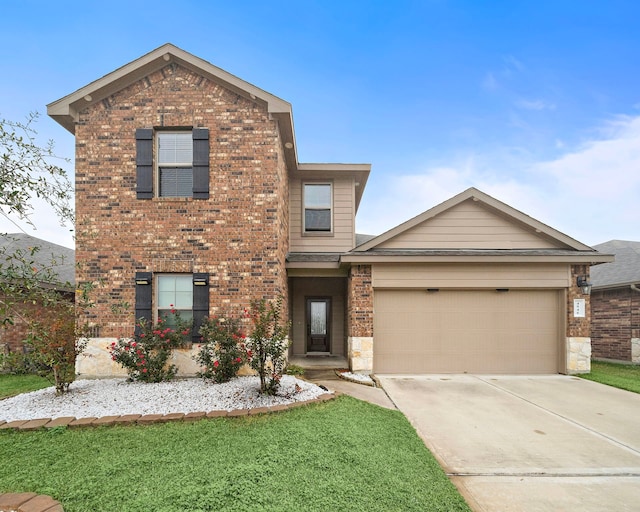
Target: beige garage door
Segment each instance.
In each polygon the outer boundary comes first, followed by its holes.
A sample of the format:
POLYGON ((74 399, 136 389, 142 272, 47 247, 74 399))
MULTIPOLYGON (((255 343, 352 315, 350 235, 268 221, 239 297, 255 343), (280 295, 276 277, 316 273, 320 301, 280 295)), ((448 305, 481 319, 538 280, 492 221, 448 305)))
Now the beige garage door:
POLYGON ((374 371, 381 374, 388 373, 557 373, 561 307, 558 291, 514 291, 500 292, 493 290, 471 291, 375 290, 374 336, 374 371))

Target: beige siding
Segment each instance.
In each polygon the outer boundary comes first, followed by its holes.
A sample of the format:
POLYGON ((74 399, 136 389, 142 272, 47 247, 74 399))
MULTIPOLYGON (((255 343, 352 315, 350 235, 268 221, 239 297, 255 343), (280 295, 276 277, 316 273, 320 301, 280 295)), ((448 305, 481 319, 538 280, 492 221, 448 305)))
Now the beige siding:
POLYGON ((460 289, 475 288, 564 288, 570 285, 570 267, 565 264, 542 264, 538 265, 513 263, 507 264, 442 264, 374 264, 373 269, 373 288, 456 288, 460 289))
POLYGON ((436 292, 396 290, 375 290, 374 342, 374 372, 379 373, 404 373, 408 374, 429 373, 558 373, 561 320, 563 314, 562 291, 538 290, 499 292, 486 290, 480 291, 442 291, 436 292))
POLYGON ((458 249, 516 249, 549 248, 561 247, 558 242, 554 243, 490 210, 479 203, 472 200, 467 200, 416 226, 379 245, 377 248, 392 249, 425 248, 458 249))
POLYGON ((331 297, 331 354, 343 356, 345 352, 345 302, 346 278, 293 278, 291 288, 292 292, 292 329, 293 343, 292 347, 293 355, 304 355, 306 351, 306 297, 331 297))
POLYGON ((302 209, 302 186, 304 182, 298 179, 292 179, 290 185, 290 252, 344 252, 352 249, 355 243, 355 204, 354 181, 350 178, 323 180, 309 180, 309 182, 333 182, 333 234, 307 235, 302 233, 303 226, 302 221, 303 216, 302 209))

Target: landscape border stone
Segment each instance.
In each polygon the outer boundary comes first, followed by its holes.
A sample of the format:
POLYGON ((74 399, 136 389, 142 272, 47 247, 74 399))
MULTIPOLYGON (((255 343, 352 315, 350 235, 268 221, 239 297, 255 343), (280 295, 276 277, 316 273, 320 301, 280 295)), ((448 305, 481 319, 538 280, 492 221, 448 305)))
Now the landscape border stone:
MULTIPOLYGON (((113 416, 77 418, 73 417, 44 418, 29 420, 15 420, 10 422, 0 421, 0 430, 6 430, 31 431, 43 428, 67 427, 72 428, 138 424, 145 425, 170 422, 191 422, 203 419, 209 419, 223 417, 235 417, 273 413, 290 410, 294 408, 322 402, 336 398, 341 393, 325 393, 313 399, 281 405, 276 405, 265 407, 258 407, 251 409, 243 409, 203 411, 186 413, 150 414, 145 415, 133 414, 118 416, 113 416)), ((0 512, 4 511, 0 507, 0 512)))

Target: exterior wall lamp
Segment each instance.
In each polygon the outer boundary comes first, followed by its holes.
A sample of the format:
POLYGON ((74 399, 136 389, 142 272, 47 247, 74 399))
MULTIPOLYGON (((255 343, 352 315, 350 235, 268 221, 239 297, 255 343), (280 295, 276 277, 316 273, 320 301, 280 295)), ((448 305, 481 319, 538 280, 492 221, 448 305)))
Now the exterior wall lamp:
POLYGON ((196 286, 206 286, 208 285, 208 281, 207 277, 200 275, 195 274, 193 278, 193 285, 196 286))
POLYGON ((584 295, 590 295, 592 286, 592 284, 588 282, 588 281, 586 276, 578 276, 577 279, 577 286, 582 289, 581 290, 584 295))

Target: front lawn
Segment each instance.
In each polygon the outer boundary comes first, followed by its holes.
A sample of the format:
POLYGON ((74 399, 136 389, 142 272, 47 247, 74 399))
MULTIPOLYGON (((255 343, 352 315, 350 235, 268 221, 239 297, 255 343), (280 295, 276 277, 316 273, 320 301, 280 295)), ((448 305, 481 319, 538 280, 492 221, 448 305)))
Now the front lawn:
POLYGON ((66 512, 131 511, 292 511, 470 511, 465 502, 402 414, 344 396, 332 401, 269 415, 140 426, 42 430, 34 432, 0 431, 0 492, 34 492, 51 495, 62 503, 66 512))
POLYGON ((592 361, 591 366, 591 372, 587 374, 581 374, 580 377, 633 392, 640 393, 640 366, 636 365, 622 364, 596 361, 592 361))
POLYGON ((0 374, 0 399, 6 398, 27 392, 38 390, 53 385, 46 379, 36 375, 10 375, 0 374))

